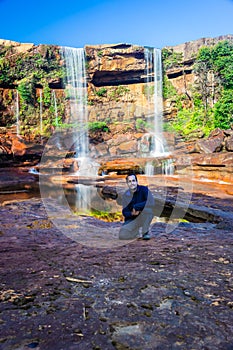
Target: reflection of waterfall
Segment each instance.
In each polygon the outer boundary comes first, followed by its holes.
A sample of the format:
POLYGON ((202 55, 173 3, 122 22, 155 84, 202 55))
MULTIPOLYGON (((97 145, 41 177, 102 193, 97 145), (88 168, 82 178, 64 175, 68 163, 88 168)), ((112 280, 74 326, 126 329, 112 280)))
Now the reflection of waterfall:
MULTIPOLYGON (((73 146, 74 146, 79 169, 75 175, 81 176, 80 178, 96 176, 97 172, 95 165, 89 157, 88 123, 87 114, 87 84, 86 79, 85 56, 84 49, 66 47, 62 47, 62 53, 66 70, 66 87, 70 101, 70 108, 71 122, 74 126, 73 141, 73 146)), ((91 186, 87 186, 79 183, 76 187, 77 194, 76 199, 76 206, 79 212, 87 212, 91 207, 91 203, 92 191, 95 189, 91 186)))
POLYGON ((20 128, 19 113, 19 94, 17 90, 16 91, 16 100, 15 104, 16 116, 16 131, 18 137, 20 134, 20 128))
MULTIPOLYGON (((75 186, 77 195, 76 196, 76 202, 75 204, 77 209, 80 214, 84 213, 85 215, 92 207, 91 203, 92 195, 93 197, 96 193, 96 189, 94 186, 88 185, 79 184, 75 186)), ((89 158, 85 157, 81 158, 78 158, 78 162, 79 170, 74 174, 80 176, 81 179, 85 177, 96 177, 98 172, 99 165, 89 158)))

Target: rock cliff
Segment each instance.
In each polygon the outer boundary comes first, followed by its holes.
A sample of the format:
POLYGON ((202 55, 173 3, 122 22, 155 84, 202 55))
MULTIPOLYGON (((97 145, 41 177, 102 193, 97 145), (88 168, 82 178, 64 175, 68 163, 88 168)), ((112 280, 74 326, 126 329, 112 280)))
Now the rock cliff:
MULTIPOLYGON (((153 115, 153 103, 149 108, 145 85, 147 77, 144 47, 128 44, 120 43, 108 45, 85 46, 87 62, 88 92, 88 98, 89 120, 97 120, 118 121, 120 122, 153 115)), ((0 101, 1 105, 0 116, 0 126, 12 125, 15 121, 15 111, 16 89, 21 84, 28 84, 32 87, 30 92, 34 95, 30 105, 25 107, 20 111, 21 117, 22 131, 29 124, 36 126, 39 122, 39 99, 40 89, 48 95, 43 97, 43 109, 44 119, 53 119, 48 110, 51 106, 48 100, 51 94, 51 90, 54 90, 58 99, 60 110, 58 111, 64 122, 67 116, 67 110, 65 100, 64 85, 61 68, 62 60, 58 46, 46 45, 35 45, 31 43, 24 44, 6 40, 0 40, 1 71, 0 78, 0 101)), ((192 85, 195 79, 193 67, 198 51, 203 46, 211 46, 222 40, 233 41, 233 35, 227 35, 214 38, 204 38, 171 47, 162 48, 180 56, 180 60, 165 68, 165 74, 176 90, 178 94, 186 93, 191 96, 192 85)), ((171 98, 164 101, 166 119, 170 119, 176 112, 173 108, 171 98)))
MULTIPOLYGON (((119 43, 106 45, 85 46, 88 93, 88 117, 90 122, 104 122, 108 127, 108 132, 101 126, 96 132, 90 132, 90 149, 92 156, 97 157, 133 157, 137 156, 139 144, 149 129, 149 124, 154 113, 153 100, 148 103, 148 66, 146 60, 144 47, 130 44, 119 43)), ((0 40, 1 71, 0 76, 0 106, 1 146, 0 150, 2 155, 24 154, 33 149, 33 143, 42 144, 50 135, 54 128, 55 114, 65 126, 69 118, 69 108, 64 81, 63 60, 59 47, 50 45, 35 45, 31 43, 23 44, 6 40, 0 40), (15 149, 16 141, 12 134, 16 133, 16 121, 20 126, 20 142, 27 146, 21 144, 19 152, 15 149), (17 106, 17 96, 19 91, 19 101, 17 106), (17 108, 19 113, 17 122, 17 108)), ((162 48, 180 59, 164 65, 164 74, 175 89, 177 94, 185 94, 190 98, 195 78, 193 67, 199 49, 204 46, 211 46, 220 41, 226 40, 233 41, 233 34, 214 38, 205 38, 171 47, 162 48)), ((165 121, 173 118, 177 111, 171 98, 164 98, 164 117, 165 121)), ((221 141, 220 150, 232 151, 232 134, 230 130, 228 135, 221 141)), ((169 148, 173 149, 178 141, 175 136, 167 133, 166 137, 169 148)), ((206 145, 199 143, 192 149, 196 152, 202 152, 206 145)), ((187 106, 189 98, 184 102, 187 106)))

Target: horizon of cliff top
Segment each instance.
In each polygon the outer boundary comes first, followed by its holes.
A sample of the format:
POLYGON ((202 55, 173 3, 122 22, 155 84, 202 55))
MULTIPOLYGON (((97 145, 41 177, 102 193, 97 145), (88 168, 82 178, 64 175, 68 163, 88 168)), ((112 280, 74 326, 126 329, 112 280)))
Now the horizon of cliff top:
MULTIPOLYGON (((215 37, 204 37, 193 40, 188 41, 174 45, 170 45, 164 46, 164 48, 169 47, 176 47, 185 45, 189 43, 193 43, 197 42, 202 41, 204 45, 213 40, 214 41, 229 40, 233 41, 233 34, 225 34, 215 37)), ((15 46, 23 45, 34 46, 46 45, 53 46, 57 46, 61 47, 66 45, 50 44, 42 44, 44 43, 39 44, 35 44, 31 42, 19 42, 8 39, 0 39, 0 45, 10 45, 8 44, 15 46)), ((109 47, 113 46, 126 45, 144 47, 148 47, 148 45, 142 46, 144 45, 135 44, 131 43, 127 43, 119 42, 121 43, 101 44, 88 44, 84 45, 84 47, 88 46, 97 47, 109 47)))

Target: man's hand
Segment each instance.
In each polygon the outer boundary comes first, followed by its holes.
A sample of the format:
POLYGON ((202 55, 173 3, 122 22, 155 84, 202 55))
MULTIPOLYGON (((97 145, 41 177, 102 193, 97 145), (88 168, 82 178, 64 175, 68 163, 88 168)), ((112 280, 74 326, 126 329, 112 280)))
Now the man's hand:
POLYGON ((140 213, 140 211, 137 211, 133 208, 132 212, 131 210, 131 215, 134 216, 138 216, 140 213))

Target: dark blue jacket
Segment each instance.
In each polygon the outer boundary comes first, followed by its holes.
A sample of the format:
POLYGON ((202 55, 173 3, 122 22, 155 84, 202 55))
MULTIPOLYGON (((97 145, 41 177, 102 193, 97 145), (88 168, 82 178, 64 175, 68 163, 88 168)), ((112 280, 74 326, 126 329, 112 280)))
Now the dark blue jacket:
POLYGON ((138 184, 137 189, 133 194, 129 189, 123 194, 122 200, 122 204, 123 208, 122 213, 125 219, 125 221, 128 220, 132 220, 136 218, 136 216, 131 216, 131 212, 133 208, 137 211, 141 211, 145 208, 144 207, 148 208, 152 208, 155 204, 155 202, 152 194, 150 190, 145 186, 139 185, 138 184))

